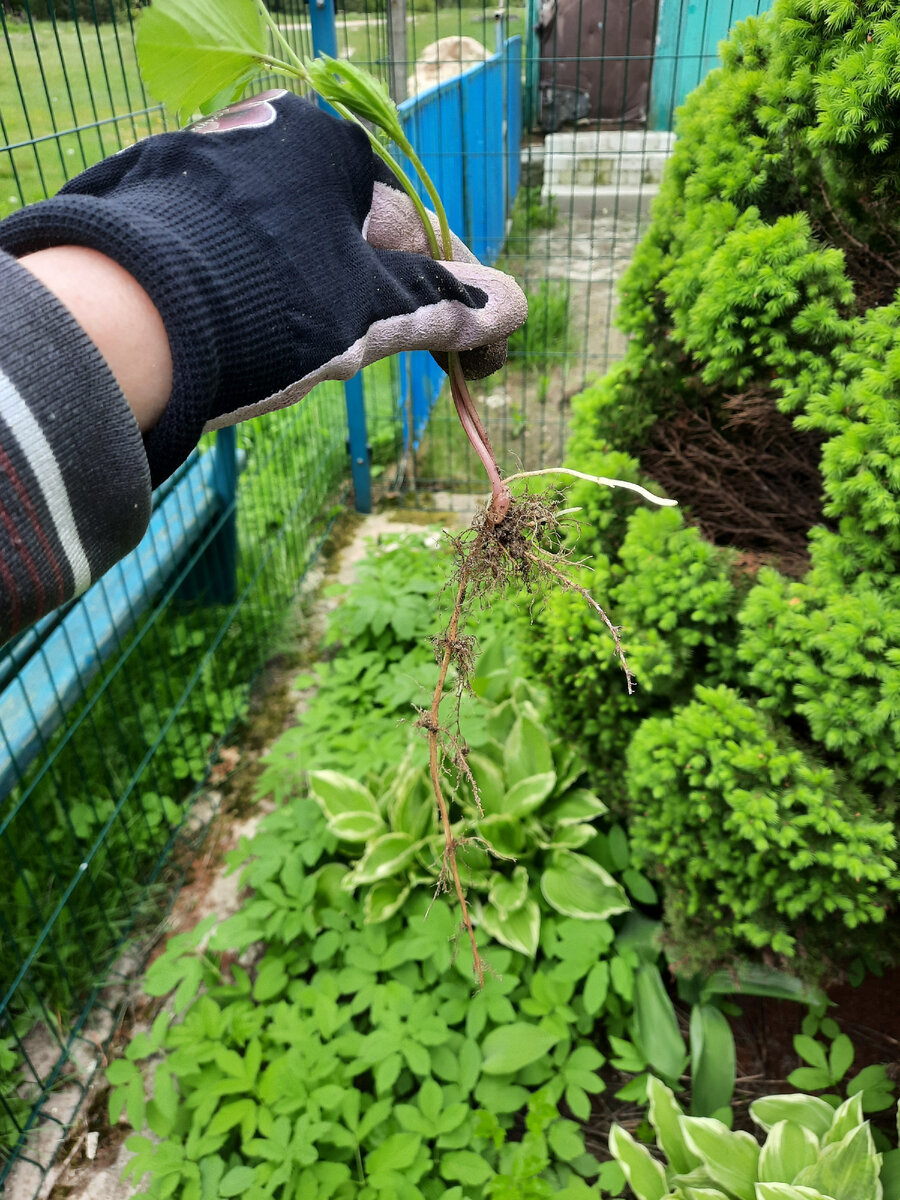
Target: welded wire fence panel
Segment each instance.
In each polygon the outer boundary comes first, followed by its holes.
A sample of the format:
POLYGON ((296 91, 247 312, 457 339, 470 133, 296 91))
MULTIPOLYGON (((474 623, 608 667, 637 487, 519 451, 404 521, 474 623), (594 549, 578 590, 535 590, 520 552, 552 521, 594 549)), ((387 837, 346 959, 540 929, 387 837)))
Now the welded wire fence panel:
MULTIPOLYGON (((673 142, 672 113, 716 61, 716 45, 735 21, 768 8, 766 0, 556 0, 509 11, 511 31, 523 16, 524 135, 521 144, 521 183, 498 265, 515 275, 529 296, 529 323, 511 339, 505 371, 472 388, 503 470, 559 465, 564 462, 572 398, 624 355, 624 340, 614 324, 619 281, 647 224, 673 142)), ((451 406, 442 400, 435 408, 416 464, 419 489, 460 491, 485 490, 480 464, 459 431, 451 406)), ((504 169, 499 155, 485 162, 485 173, 497 192, 504 169)), ((494 117, 485 112, 485 128, 494 117)))
MULTIPOLYGON (((179 873, 171 857, 216 747, 247 707, 249 684, 268 657, 301 581, 347 494, 346 419, 342 388, 336 384, 320 386, 304 405, 206 440, 197 456, 155 495, 151 527, 141 546, 82 597, 0 651, 0 1068, 0 1181, 24 1196, 34 1193, 53 1160, 84 1089, 102 1059, 134 965, 121 950, 129 931, 145 926, 170 898, 179 873)), ((53 193, 72 175, 139 138, 166 128, 164 114, 144 93, 135 63, 132 13, 121 3, 57 0, 51 9, 26 2, 16 14, 0 6, 0 214, 53 193)), ((296 2, 279 14, 285 33, 301 54, 311 53, 308 8, 296 2)), ((207 805, 192 817, 198 828, 211 813, 207 805)))

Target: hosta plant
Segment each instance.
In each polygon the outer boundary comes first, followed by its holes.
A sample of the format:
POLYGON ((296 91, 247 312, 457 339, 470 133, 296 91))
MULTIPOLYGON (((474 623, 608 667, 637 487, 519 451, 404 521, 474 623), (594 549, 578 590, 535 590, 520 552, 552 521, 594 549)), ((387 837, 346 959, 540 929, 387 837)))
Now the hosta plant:
POLYGON ((864 1119, 861 1097, 856 1094, 835 1109, 822 1099, 798 1093, 766 1096, 751 1104, 750 1113, 764 1138, 762 1144, 748 1132, 732 1131, 718 1120, 685 1116, 671 1091, 657 1079, 649 1081, 649 1118, 655 1132, 658 1155, 654 1154, 619 1125, 613 1125, 609 1139, 610 1152, 622 1168, 635 1200, 895 1200, 900 1193, 895 1161, 898 1152, 878 1153, 869 1123, 864 1119))

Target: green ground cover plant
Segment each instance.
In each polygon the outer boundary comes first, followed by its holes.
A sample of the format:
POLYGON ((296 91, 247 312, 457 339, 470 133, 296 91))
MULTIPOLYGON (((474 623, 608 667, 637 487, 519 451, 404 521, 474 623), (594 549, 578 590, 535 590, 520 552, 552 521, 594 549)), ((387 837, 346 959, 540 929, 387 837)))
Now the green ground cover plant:
MULTIPOLYGON (((576 748, 548 735, 547 695, 519 660, 513 604, 492 603, 472 627, 485 648, 461 720, 483 788, 484 818, 468 806, 463 854, 481 951, 490 967, 484 988, 474 994, 459 921, 437 892, 442 844, 427 773, 428 748, 415 728, 365 687, 348 691, 343 664, 376 651, 382 662, 415 665, 412 647, 430 625, 432 576, 445 570, 433 531, 375 544, 331 615, 309 708, 311 736, 288 731, 273 744, 257 787, 277 808, 230 857, 250 892, 239 913, 211 933, 207 926, 173 938, 146 977, 150 995, 174 995, 148 1035, 138 1035, 110 1071, 113 1119, 124 1112, 135 1130, 133 1174, 151 1196, 261 1194, 350 1197, 402 1196, 596 1198, 620 1194, 624 1174, 589 1138, 596 1096, 615 1089, 618 1104, 643 1104, 653 1074, 682 1090, 689 1079, 691 1114, 731 1122, 735 1046, 722 1007, 743 993, 825 1001, 772 970, 726 972, 682 983, 680 1000, 691 1008, 689 1040, 666 988, 653 885, 634 865, 627 835, 585 783, 576 748), (369 746, 390 745, 387 765, 368 761, 365 746, 346 741, 357 720, 369 746), (479 839, 479 827, 516 859, 488 857, 479 839), (345 725, 324 717, 346 711, 345 725)), ((803 1034, 832 1067, 826 1086, 844 1088, 850 1069, 845 1037, 825 1018, 809 1018, 803 1034)), ((884 1068, 854 1088, 877 1108, 892 1099, 884 1068)))
POLYGON ((595 781, 618 778, 614 808, 628 823, 637 856, 661 886, 670 954, 693 970, 755 955, 829 978, 896 958, 896 810, 900 741, 900 630, 896 618, 900 485, 895 343, 900 266, 894 165, 896 64, 891 54, 900 33, 898 6, 866 0, 778 0, 770 12, 738 24, 723 47, 722 61, 678 112, 676 143, 648 229, 622 282, 618 322, 629 338, 625 360, 575 400, 570 465, 648 483, 679 499, 679 512, 635 512, 631 497, 576 491, 585 516, 578 551, 592 557, 582 581, 607 600, 638 684, 634 697, 616 694, 608 651, 568 598, 553 598, 527 648, 531 664, 549 685, 561 729, 586 729, 584 747, 595 781))

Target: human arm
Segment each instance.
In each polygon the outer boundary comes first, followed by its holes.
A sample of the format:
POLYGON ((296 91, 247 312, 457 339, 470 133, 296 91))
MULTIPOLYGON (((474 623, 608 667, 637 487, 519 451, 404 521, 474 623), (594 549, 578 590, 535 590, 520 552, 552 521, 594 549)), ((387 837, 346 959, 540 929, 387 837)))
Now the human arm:
MULTIPOLYGON (((99 349, 92 362, 108 365, 97 395, 108 397, 111 376, 120 382, 115 421, 123 445, 143 445, 153 487, 170 475, 193 449, 202 432, 298 401, 321 379, 344 379, 379 358, 403 349, 460 350, 470 375, 487 374, 503 363, 506 336, 525 319, 525 299, 513 279, 479 265, 459 242, 457 263, 432 262, 415 211, 382 171, 364 134, 281 91, 254 98, 181 132, 146 139, 71 180, 57 197, 22 210, 0 224, 0 248, 20 256, 22 269, 48 286, 86 344, 99 349)), ((91 397, 80 392, 77 406, 46 399, 67 417, 54 431, 91 429, 91 397)), ((94 460, 99 503, 90 510, 102 538, 111 534, 94 509, 121 507, 117 492, 94 460)), ((40 361, 41 308, 55 297, 44 296, 26 330, 31 364, 40 361)), ((58 381, 44 380, 48 397, 69 387, 65 368, 57 356, 58 381)), ((40 592, 32 564, 21 564, 21 578, 40 592)), ((73 447, 63 448, 73 461, 90 448, 76 436, 73 447)), ((115 536, 110 563, 130 548, 115 536)), ((28 611, 46 611, 45 595, 28 611)))
POLYGON ((150 514, 150 476, 139 427, 106 361, 70 311, 23 265, 0 251, 0 497, 0 643, 57 606, 81 592, 140 541, 150 514))

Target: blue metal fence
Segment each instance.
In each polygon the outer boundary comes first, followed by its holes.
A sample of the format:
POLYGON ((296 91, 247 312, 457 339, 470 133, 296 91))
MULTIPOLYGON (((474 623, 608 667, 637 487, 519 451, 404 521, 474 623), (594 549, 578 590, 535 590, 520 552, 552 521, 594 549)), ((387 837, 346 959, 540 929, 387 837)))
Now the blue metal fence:
POLYGON ((717 48, 736 22, 765 11, 770 7, 771 0, 717 0, 713 3, 690 0, 660 0, 649 110, 649 128, 659 130, 672 129, 675 110, 684 102, 687 96, 719 62, 717 48))

